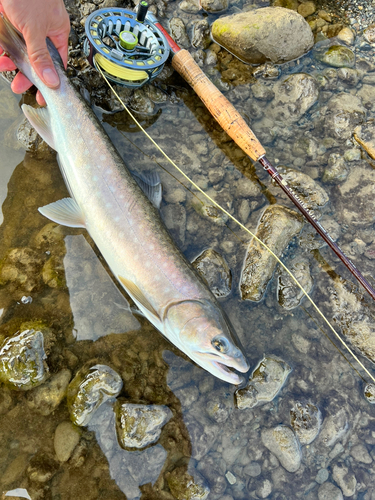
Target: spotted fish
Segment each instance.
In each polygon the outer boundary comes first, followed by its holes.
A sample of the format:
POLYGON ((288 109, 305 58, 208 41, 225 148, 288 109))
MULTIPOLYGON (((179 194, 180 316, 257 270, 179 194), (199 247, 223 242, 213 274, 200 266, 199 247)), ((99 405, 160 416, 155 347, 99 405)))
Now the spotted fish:
POLYGON ((48 107, 36 109, 24 104, 22 110, 32 125, 46 142, 57 152, 60 168, 71 197, 60 200, 39 209, 40 213, 57 223, 71 227, 86 228, 114 274, 147 319, 170 341, 199 365, 217 377, 232 384, 240 384, 244 378, 236 372, 248 372, 249 365, 237 343, 229 322, 212 293, 175 245, 159 216, 158 212, 137 184, 92 111, 74 88, 67 77, 57 51, 47 38, 47 43, 61 81, 58 91, 46 87, 33 70, 28 59, 24 42, 6 18, 0 17, 0 44, 16 65, 43 94, 48 107))

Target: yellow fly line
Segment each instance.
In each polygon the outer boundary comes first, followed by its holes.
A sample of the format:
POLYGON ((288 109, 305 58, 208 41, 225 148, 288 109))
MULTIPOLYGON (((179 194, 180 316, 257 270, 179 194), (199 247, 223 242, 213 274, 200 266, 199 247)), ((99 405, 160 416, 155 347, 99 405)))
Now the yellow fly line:
MULTIPOLYGON (((150 78, 147 72, 140 69, 134 69, 123 68, 118 65, 107 59, 101 54, 97 53, 94 57, 96 63, 99 68, 104 70, 109 74, 118 78, 129 81, 133 81, 144 80, 150 78)), ((135 68, 136 66, 136 60, 135 62, 135 68)))
POLYGON ((140 124, 130 110, 129 110, 99 67, 99 70, 102 76, 112 91, 124 108, 140 129, 174 168, 197 190, 207 199, 212 203, 259 243, 272 255, 293 280, 303 293, 336 337, 352 356, 372 380, 375 384, 375 378, 367 369, 345 342, 336 331, 320 309, 318 307, 292 273, 269 247, 247 228, 213 199, 206 193, 177 166, 173 161, 159 146, 140 124))

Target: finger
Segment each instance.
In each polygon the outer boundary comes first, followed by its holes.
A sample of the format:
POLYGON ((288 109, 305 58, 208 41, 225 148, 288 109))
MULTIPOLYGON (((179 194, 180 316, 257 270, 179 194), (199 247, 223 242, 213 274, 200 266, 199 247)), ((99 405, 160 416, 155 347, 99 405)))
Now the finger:
POLYGON ((38 90, 36 95, 36 99, 39 105, 42 106, 46 106, 46 102, 43 97, 40 91, 38 90))
POLYGON ((27 90, 32 86, 32 84, 23 74, 19 72, 17 74, 12 82, 11 87, 14 93, 21 94, 25 92, 27 90))
POLYGON ((28 51, 29 58, 32 65, 40 79, 50 88, 57 88, 60 83, 59 78, 56 71, 49 53, 47 47, 45 39, 39 35, 36 36, 34 30, 31 36, 27 30, 24 35, 28 51))
POLYGON ((12 71, 16 69, 16 67, 14 63, 6 56, 1 56, 0 59, 0 72, 5 71, 12 71))
POLYGON ((65 68, 67 67, 68 55, 68 41, 69 37, 70 29, 66 30, 65 31, 65 32, 60 34, 56 36, 51 36, 49 37, 52 42, 58 51, 62 59, 65 68))

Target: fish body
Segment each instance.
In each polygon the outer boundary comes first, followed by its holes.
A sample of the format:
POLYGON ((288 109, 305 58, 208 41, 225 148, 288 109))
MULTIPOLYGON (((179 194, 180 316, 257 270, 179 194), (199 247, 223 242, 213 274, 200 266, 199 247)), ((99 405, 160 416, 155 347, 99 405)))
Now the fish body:
POLYGON ((26 105, 21 106, 25 115, 44 140, 57 151, 60 168, 71 197, 55 202, 38 210, 53 221, 69 226, 86 228, 114 274, 142 312, 161 333, 198 364, 221 379, 234 384, 242 383, 242 378, 231 369, 246 372, 250 367, 232 335, 231 327, 216 299, 175 245, 159 216, 158 212, 141 190, 92 111, 71 84, 65 73, 57 52, 51 43, 47 40, 61 83, 58 90, 48 89, 38 77, 28 61, 23 40, 3 16, 0 20, 0 44, 18 67, 41 92, 47 104, 47 108, 34 109, 26 105))

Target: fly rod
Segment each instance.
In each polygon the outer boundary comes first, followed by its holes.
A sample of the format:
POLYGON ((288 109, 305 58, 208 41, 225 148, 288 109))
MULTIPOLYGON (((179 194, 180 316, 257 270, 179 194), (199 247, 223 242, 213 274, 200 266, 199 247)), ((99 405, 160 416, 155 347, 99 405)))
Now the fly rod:
POLYGON ((375 290, 355 266, 303 202, 287 183, 278 171, 266 157, 266 152, 263 147, 237 110, 235 108, 208 78, 200 68, 187 50, 181 49, 151 13, 147 13, 147 18, 151 18, 155 25, 163 34, 171 48, 172 54, 172 66, 190 85, 215 119, 223 129, 252 160, 261 164, 264 169, 279 186, 328 245, 335 253, 351 273, 366 290, 375 301, 375 290))

